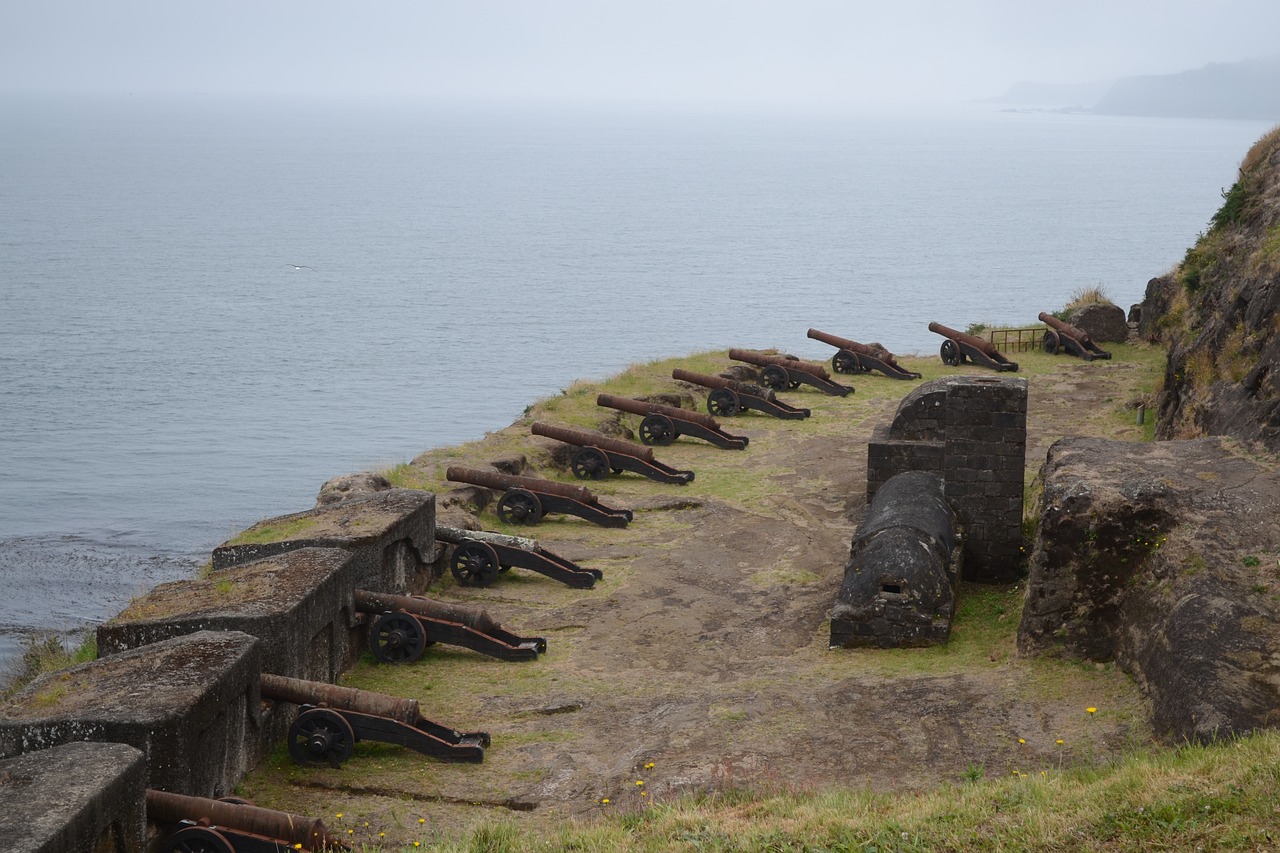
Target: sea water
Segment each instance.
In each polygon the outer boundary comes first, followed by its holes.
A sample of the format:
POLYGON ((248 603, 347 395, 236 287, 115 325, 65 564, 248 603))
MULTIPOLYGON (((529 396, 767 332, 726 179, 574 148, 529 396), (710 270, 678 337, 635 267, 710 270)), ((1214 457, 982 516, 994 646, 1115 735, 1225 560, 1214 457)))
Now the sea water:
POLYGON ((831 116, 227 99, 175 98, 0 101, 0 590, 0 660, 12 658, 22 638, 43 630, 74 636, 159 581, 189 575, 216 544, 259 518, 309 508, 322 481, 350 471, 390 466, 430 447, 478 438, 579 377, 604 377, 635 361, 714 348, 775 346, 824 359, 831 349, 804 337, 810 325, 905 353, 933 353, 939 343, 926 324, 1030 323, 1081 288, 1100 286, 1122 307, 1141 300, 1146 280, 1171 268, 1209 220, 1248 146, 1268 128, 1261 123, 1009 113, 973 105, 944 112, 831 116))

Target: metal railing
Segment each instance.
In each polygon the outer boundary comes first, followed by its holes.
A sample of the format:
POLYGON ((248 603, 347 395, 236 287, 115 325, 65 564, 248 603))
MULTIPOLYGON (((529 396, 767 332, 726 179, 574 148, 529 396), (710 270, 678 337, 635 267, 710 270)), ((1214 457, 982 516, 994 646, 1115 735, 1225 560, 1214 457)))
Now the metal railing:
POLYGON ((1013 329, 996 329, 988 331, 988 338, 997 349, 1002 352, 1021 352, 1037 350, 1041 344, 1046 327, 1040 327, 1013 329))

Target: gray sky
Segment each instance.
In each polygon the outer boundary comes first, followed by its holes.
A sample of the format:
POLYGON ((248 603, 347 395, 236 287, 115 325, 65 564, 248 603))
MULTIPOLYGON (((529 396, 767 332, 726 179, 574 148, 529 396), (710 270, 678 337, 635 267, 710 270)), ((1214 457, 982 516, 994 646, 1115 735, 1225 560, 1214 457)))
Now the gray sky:
POLYGON ((1075 0, 1071 2, 902 0, 643 0, 374 0, 366 3, 302 0, 0 0, 0 92, 176 92, 367 95, 377 94, 437 97, 836 106, 893 101, 958 101, 998 94, 1016 81, 1085 82, 1133 74, 1164 73, 1280 52, 1280 0, 1075 0))

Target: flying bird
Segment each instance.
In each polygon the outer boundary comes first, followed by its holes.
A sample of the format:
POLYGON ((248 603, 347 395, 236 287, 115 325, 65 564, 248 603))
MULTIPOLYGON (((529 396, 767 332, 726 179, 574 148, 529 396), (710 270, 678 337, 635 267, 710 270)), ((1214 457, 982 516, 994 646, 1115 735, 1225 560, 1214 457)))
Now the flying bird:
POLYGON ((285 266, 292 267, 295 271, 299 271, 304 269, 313 271, 317 271, 315 268, 307 265, 300 265, 289 263, 284 265, 285 266))

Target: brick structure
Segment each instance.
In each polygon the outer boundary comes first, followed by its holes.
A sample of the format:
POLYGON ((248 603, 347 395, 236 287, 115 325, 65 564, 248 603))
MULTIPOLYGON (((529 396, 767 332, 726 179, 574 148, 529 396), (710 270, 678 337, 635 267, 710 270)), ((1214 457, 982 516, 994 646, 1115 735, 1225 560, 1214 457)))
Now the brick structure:
POLYGON ((868 447, 867 502, 871 502, 880 485, 897 474, 913 470, 939 474, 944 480, 946 497, 955 509, 964 531, 964 561, 966 580, 1000 583, 1021 577, 1025 564, 1022 519, 1025 466, 1027 387, 1025 378, 956 376, 924 383, 903 399, 891 424, 877 429, 868 447))

